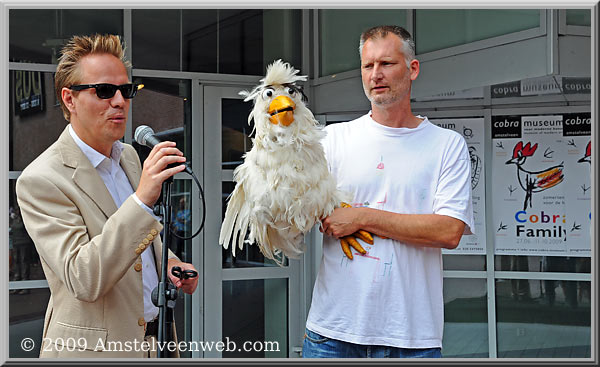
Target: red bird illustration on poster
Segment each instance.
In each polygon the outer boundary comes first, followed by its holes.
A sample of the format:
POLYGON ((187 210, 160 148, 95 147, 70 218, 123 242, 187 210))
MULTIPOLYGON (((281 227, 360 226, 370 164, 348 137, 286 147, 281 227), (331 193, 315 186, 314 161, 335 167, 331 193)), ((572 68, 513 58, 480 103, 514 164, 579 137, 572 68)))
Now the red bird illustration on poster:
POLYGON ((584 157, 583 157, 577 161, 580 163, 586 162, 589 163, 591 165, 591 141, 587 143, 586 150, 584 157))
POLYGON ((560 184, 564 180, 563 169, 563 163, 540 171, 531 171, 522 167, 526 161, 528 157, 533 156, 538 146, 537 142, 533 147, 529 141, 525 146, 521 140, 514 147, 512 159, 508 160, 505 164, 515 164, 517 167, 517 175, 519 183, 522 188, 526 193, 523 210, 526 210, 528 206, 532 208, 532 194, 535 192, 540 192, 560 184))

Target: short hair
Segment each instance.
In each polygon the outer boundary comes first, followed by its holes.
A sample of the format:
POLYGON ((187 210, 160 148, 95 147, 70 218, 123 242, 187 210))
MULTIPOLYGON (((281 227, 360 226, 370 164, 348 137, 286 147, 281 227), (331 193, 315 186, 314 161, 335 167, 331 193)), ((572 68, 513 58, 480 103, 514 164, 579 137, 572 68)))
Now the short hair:
POLYGON ((129 62, 125 60, 124 53, 125 48, 122 44, 120 36, 104 34, 106 35, 95 34, 90 36, 73 36, 65 46, 61 49, 61 54, 55 75, 55 92, 60 103, 63 114, 66 120, 70 122, 70 112, 65 105, 62 99, 62 88, 78 84, 81 78, 81 72, 79 65, 82 58, 91 54, 109 54, 119 58, 126 68, 132 66, 129 62))
POLYGON ((380 25, 368 29, 361 34, 359 48, 360 57, 362 58, 362 49, 367 40, 372 39, 383 38, 390 33, 394 34, 402 40, 403 47, 400 51, 404 54, 407 67, 410 67, 410 63, 415 57, 415 44, 410 33, 402 27, 394 25, 380 25))

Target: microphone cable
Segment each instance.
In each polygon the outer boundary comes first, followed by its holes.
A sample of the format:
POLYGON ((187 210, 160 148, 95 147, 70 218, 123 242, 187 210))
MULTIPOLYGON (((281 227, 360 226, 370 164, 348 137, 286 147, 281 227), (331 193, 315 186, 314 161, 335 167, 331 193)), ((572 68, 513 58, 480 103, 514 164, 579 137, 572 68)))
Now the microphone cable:
POLYGON ((185 163, 185 172, 192 177, 196 184, 199 190, 199 197, 201 201, 202 205, 202 217, 200 226, 196 232, 190 236, 187 237, 178 235, 173 223, 171 223, 171 234, 180 239, 184 240, 188 240, 193 238, 197 236, 203 228, 205 222, 206 214, 206 205, 203 190, 201 186, 197 177, 189 167, 187 163, 185 163))

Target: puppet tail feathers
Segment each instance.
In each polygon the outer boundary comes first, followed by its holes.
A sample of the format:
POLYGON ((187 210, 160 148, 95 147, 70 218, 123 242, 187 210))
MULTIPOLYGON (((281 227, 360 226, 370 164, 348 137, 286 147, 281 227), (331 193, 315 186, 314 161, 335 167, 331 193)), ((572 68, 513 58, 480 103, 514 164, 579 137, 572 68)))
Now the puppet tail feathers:
POLYGON ((237 185, 229 198, 224 220, 221 227, 219 242, 226 249, 229 247, 229 243, 232 242, 232 252, 235 257, 236 247, 242 250, 244 241, 248 229, 249 217, 250 212, 245 204, 245 196, 244 191, 241 185, 237 185))
POLYGON ((250 237, 255 239, 259 247, 261 252, 265 257, 274 261, 280 266, 284 266, 284 260, 283 255, 289 258, 299 258, 305 251, 304 237, 302 233, 289 227, 284 229, 276 229, 269 225, 257 227, 252 226, 251 235, 250 237))

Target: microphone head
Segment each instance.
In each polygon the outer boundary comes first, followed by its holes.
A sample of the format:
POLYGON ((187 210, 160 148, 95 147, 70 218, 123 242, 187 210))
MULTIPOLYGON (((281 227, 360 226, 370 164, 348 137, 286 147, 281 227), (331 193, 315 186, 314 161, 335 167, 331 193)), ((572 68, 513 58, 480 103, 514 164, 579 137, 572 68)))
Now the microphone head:
POLYGON ((146 125, 141 125, 136 128, 134 135, 134 139, 138 144, 146 146, 146 141, 148 137, 153 135, 154 133, 153 129, 150 127, 146 125))

